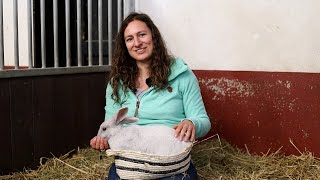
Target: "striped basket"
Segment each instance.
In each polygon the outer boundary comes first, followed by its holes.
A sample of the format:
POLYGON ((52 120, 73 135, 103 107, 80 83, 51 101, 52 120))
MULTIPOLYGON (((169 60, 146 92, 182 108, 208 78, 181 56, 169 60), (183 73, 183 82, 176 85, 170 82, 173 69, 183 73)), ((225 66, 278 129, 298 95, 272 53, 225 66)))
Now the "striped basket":
POLYGON ((107 155, 110 156, 112 155, 115 156, 115 164, 117 173, 121 179, 153 179, 170 176, 182 173, 186 171, 189 167, 191 159, 190 151, 191 151, 193 144, 192 144, 181 153, 176 155, 168 156, 149 154, 134 151, 122 150, 112 150, 110 149, 106 151, 107 155))

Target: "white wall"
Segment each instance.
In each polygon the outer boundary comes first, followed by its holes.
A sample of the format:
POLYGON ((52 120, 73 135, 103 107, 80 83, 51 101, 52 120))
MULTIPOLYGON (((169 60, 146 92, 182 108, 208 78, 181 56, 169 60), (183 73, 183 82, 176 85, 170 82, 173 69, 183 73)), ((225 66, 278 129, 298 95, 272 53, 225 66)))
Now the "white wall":
MULTIPOLYGON (((3 33, 4 39, 4 54, 5 66, 14 66, 14 44, 13 23, 13 1, 11 0, 3 0, 3 23, 4 29, 3 33)), ((27 52, 28 48, 28 44, 27 23, 27 1, 25 0, 17 0, 18 4, 18 16, 19 44, 19 54, 20 66, 28 66, 27 52)))
POLYGON ((255 71, 320 72, 320 1, 314 0, 229 0, 136 0, 136 10, 142 12, 149 14, 161 31, 172 53, 185 59, 192 69, 215 70, 251 70, 255 71))

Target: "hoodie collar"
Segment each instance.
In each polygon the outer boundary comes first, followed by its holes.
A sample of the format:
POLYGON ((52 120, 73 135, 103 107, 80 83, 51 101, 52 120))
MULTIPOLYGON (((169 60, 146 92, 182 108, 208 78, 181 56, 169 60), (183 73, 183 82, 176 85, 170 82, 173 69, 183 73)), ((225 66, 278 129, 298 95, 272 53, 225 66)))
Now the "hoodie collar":
POLYGON ((171 72, 168 78, 169 82, 170 81, 174 79, 178 76, 184 72, 188 70, 188 67, 186 63, 180 58, 176 58, 170 68, 171 72))

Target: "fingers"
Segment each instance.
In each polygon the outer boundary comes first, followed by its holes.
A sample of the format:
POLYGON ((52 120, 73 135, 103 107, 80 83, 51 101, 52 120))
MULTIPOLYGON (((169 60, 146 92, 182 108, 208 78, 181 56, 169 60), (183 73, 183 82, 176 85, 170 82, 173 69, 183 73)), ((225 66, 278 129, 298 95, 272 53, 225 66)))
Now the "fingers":
POLYGON ((191 136, 190 140, 191 142, 195 141, 195 127, 194 129, 193 127, 191 136))
POLYGON ((95 148, 96 140, 97 137, 96 136, 90 140, 90 146, 93 148, 95 148))
POLYGON ((105 148, 105 141, 101 138, 100 137, 100 142, 97 144, 99 144, 99 148, 100 150, 104 150, 105 148))
POLYGON ((187 132, 185 134, 184 141, 187 142, 190 138, 190 142, 191 140, 192 136, 191 138, 192 133, 192 129, 194 129, 190 126, 189 125, 187 132))
POLYGON ((99 149, 99 147, 97 146, 99 146, 98 142, 98 138, 96 135, 92 140, 91 138, 90 144, 93 149, 99 149))
POLYGON ((96 136, 90 140, 90 145, 93 149, 100 150, 104 150, 109 148, 108 144, 106 139, 101 137, 96 136))
POLYGON ((175 129, 175 137, 178 137, 180 132, 182 128, 181 124, 179 122, 179 124, 174 126, 173 128, 175 129))
POLYGON ((182 141, 185 135, 185 138, 190 138, 188 137, 187 136, 188 129, 187 125, 184 124, 181 131, 180 130, 180 135, 179 140, 182 141))
POLYGON ((186 142, 190 140, 190 141, 194 141, 195 139, 195 128, 193 124, 190 120, 185 120, 181 122, 173 127, 175 130, 175 137, 179 138, 180 141, 186 141, 186 142))

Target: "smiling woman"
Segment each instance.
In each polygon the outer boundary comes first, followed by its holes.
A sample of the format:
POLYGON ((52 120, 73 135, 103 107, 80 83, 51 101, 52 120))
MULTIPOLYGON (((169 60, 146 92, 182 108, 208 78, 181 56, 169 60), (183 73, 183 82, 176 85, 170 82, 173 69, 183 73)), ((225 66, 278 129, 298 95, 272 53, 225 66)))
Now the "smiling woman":
MULTIPOLYGON (((205 136, 211 128, 211 125, 204 106, 201 95, 198 80, 188 66, 180 58, 176 58, 169 54, 160 32, 148 15, 141 13, 132 13, 123 21, 116 39, 114 54, 112 61, 110 79, 106 91, 105 119, 110 119, 113 114, 123 107, 128 107, 128 116, 134 116, 139 118, 138 125, 145 126, 150 126, 154 125, 167 126, 174 129, 173 138, 177 138, 181 141, 193 141, 197 138, 205 136)), ((182 174, 176 174, 175 179, 197 179, 197 173, 192 163, 188 161, 187 165, 188 169, 182 174), (188 173, 188 176, 183 175, 188 173)), ((99 136, 95 136, 90 142, 92 148, 99 150, 109 148, 108 140, 99 136)), ((119 167, 112 165, 109 172, 108 179, 119 179, 118 175, 119 167)), ((166 176, 167 173, 155 171, 156 174, 162 173, 166 176)), ((161 175, 163 180, 168 178, 161 175)), ((168 148, 166 145, 161 148, 168 148)))

